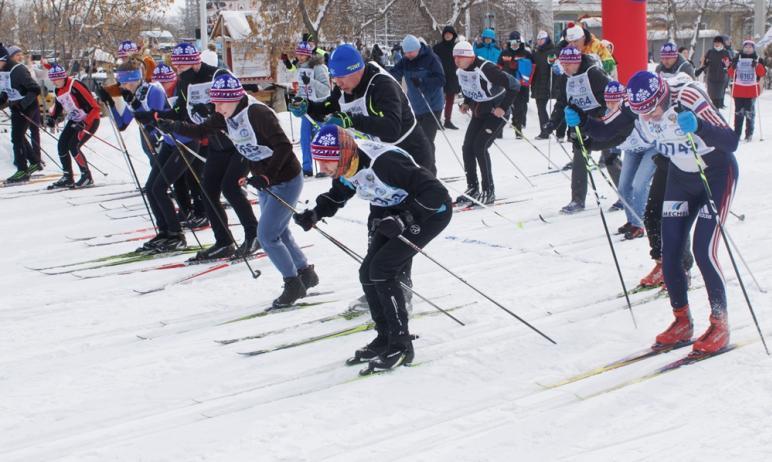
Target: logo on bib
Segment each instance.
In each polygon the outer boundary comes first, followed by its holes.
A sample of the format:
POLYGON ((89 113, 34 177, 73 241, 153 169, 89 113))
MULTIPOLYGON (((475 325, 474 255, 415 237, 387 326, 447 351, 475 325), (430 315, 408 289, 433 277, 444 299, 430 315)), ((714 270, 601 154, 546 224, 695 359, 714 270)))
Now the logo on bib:
POLYGON ((688 201, 664 201, 663 206, 662 218, 671 217, 683 217, 688 216, 689 212, 688 207, 688 201))

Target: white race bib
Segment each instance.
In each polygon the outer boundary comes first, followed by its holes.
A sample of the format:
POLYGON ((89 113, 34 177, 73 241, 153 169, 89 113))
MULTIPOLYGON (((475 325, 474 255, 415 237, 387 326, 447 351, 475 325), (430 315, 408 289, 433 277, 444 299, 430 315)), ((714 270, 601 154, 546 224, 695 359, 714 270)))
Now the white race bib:
POLYGON ((262 104, 250 97, 249 104, 241 111, 237 114, 227 119, 228 135, 236 148, 241 155, 251 161, 257 162, 263 160, 272 156, 273 152, 271 148, 259 144, 254 130, 248 116, 249 108, 256 104, 262 104))
POLYGON ((739 58, 736 67, 735 84, 743 86, 755 86, 757 81, 754 63, 752 58, 739 58))
MULTIPOLYGON (((698 172, 699 170, 688 136, 681 130, 677 122, 677 113, 675 107, 670 107, 659 120, 640 121, 643 136, 653 140, 659 153, 669 158, 676 167, 685 172, 698 172)), ((698 135, 692 134, 699 157, 714 151, 698 135)))
POLYGON ((72 87, 75 81, 74 78, 70 80, 69 86, 66 91, 60 95, 56 96, 57 101, 61 104, 67 119, 76 122, 83 121, 86 117, 86 112, 77 106, 71 93, 72 87))
POLYGON ((585 72, 579 75, 573 76, 568 76, 566 89, 566 93, 568 102, 574 104, 579 107, 582 111, 586 112, 597 108, 601 106, 593 93, 589 78, 589 72, 593 65, 585 72))
POLYGON ((20 92, 13 88, 11 84, 11 74, 16 67, 21 64, 16 64, 10 71, 6 72, 0 72, 0 91, 5 92, 8 96, 9 101, 17 101, 23 99, 23 95, 20 94, 20 92))

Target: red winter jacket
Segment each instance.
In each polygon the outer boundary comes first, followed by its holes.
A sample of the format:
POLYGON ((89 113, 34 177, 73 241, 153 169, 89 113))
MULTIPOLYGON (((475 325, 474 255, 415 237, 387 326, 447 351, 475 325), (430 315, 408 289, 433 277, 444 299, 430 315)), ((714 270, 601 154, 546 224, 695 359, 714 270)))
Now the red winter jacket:
MULTIPOLYGON (((733 83, 732 88, 732 96, 736 98, 757 98, 760 94, 762 90, 759 80, 766 75, 766 69, 764 65, 756 60, 754 60, 755 74, 755 84, 748 85, 744 85, 739 82, 736 75, 737 57, 732 63, 728 69, 728 74, 733 83)), ((742 55, 738 55, 739 57, 743 57, 742 55)))
POLYGON ((82 110, 85 114, 83 121, 86 127, 90 127, 94 121, 99 119, 101 115, 98 102, 87 88, 79 81, 71 77, 67 77, 64 85, 55 91, 57 98, 55 105, 51 110, 51 115, 55 118, 59 117, 65 109, 62 105, 58 98, 64 95, 69 91, 73 102, 77 109, 82 110))

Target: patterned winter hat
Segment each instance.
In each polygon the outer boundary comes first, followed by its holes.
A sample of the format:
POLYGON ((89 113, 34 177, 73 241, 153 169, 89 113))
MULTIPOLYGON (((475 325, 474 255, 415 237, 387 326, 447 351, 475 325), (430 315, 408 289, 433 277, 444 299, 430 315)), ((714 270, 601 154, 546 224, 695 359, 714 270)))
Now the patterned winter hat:
POLYGON ((639 71, 630 78, 627 87, 627 97, 631 110, 638 114, 648 114, 652 112, 663 99, 667 97, 668 93, 668 87, 666 82, 659 76, 647 71, 639 71))
POLYGON ((313 53, 313 48, 309 43, 305 41, 300 41, 302 42, 299 42, 295 50, 295 55, 302 56, 308 56, 310 57, 313 53))
POLYGON ((152 81, 162 83, 174 82, 177 78, 175 71, 168 64, 162 63, 155 67, 153 71, 152 81))
POLYGON ((215 103, 218 102, 237 102, 246 94, 238 78, 227 72, 222 72, 213 79, 210 91, 210 101, 215 103))
POLYGON ((323 161, 338 161, 340 157, 339 130, 337 125, 332 124, 328 124, 323 126, 316 134, 312 140, 311 145, 311 155, 314 160, 323 161))
POLYGON ((195 65, 200 63, 200 52, 191 43, 182 42, 173 49, 171 57, 171 63, 174 65, 195 65))
POLYGON ((567 64, 572 64, 581 63, 581 59, 582 55, 581 51, 575 47, 570 45, 560 50, 559 60, 562 65, 567 64))
POLYGON ((136 43, 130 40, 122 41, 118 47, 117 54, 119 58, 125 58, 130 55, 138 52, 139 49, 136 43))
POLYGON ((671 42, 667 42, 662 45, 660 52, 660 59, 673 58, 677 58, 678 54, 678 48, 676 44, 671 42))
POLYGON ((620 82, 616 81, 610 81, 606 86, 604 92, 604 100, 607 102, 620 102, 625 99, 626 91, 625 87, 620 82))
POLYGON ((67 75, 65 69, 55 62, 50 68, 48 72, 48 78, 52 81, 57 80, 61 80, 66 79, 67 75))

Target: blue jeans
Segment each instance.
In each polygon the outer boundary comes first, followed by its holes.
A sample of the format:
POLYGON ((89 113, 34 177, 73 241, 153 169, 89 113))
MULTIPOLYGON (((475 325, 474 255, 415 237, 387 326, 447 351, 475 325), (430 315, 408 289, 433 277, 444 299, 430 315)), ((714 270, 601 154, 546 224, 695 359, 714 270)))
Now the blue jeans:
POLYGON ((629 151, 625 151, 623 164, 618 186, 619 193, 624 200, 633 210, 629 210, 625 205, 625 211, 628 222, 637 227, 645 227, 642 221, 649 192, 651 181, 656 167, 652 158, 656 153, 656 149, 650 148, 650 149, 637 152, 629 151))
MULTIPOLYGON (((296 243, 288 227, 292 215, 292 211, 277 201, 267 191, 259 191, 258 195, 261 213, 258 229, 258 239, 273 264, 284 278, 296 277, 299 270, 308 266, 306 257, 296 243)), ((286 182, 270 186, 269 190, 291 205, 295 205, 300 195, 303 184, 303 175, 299 173, 296 177, 286 182)))
POLYGON ((310 145, 313 132, 311 122, 305 117, 301 117, 300 136, 300 144, 303 158, 302 167, 303 171, 307 173, 309 172, 313 173, 313 168, 310 145))

